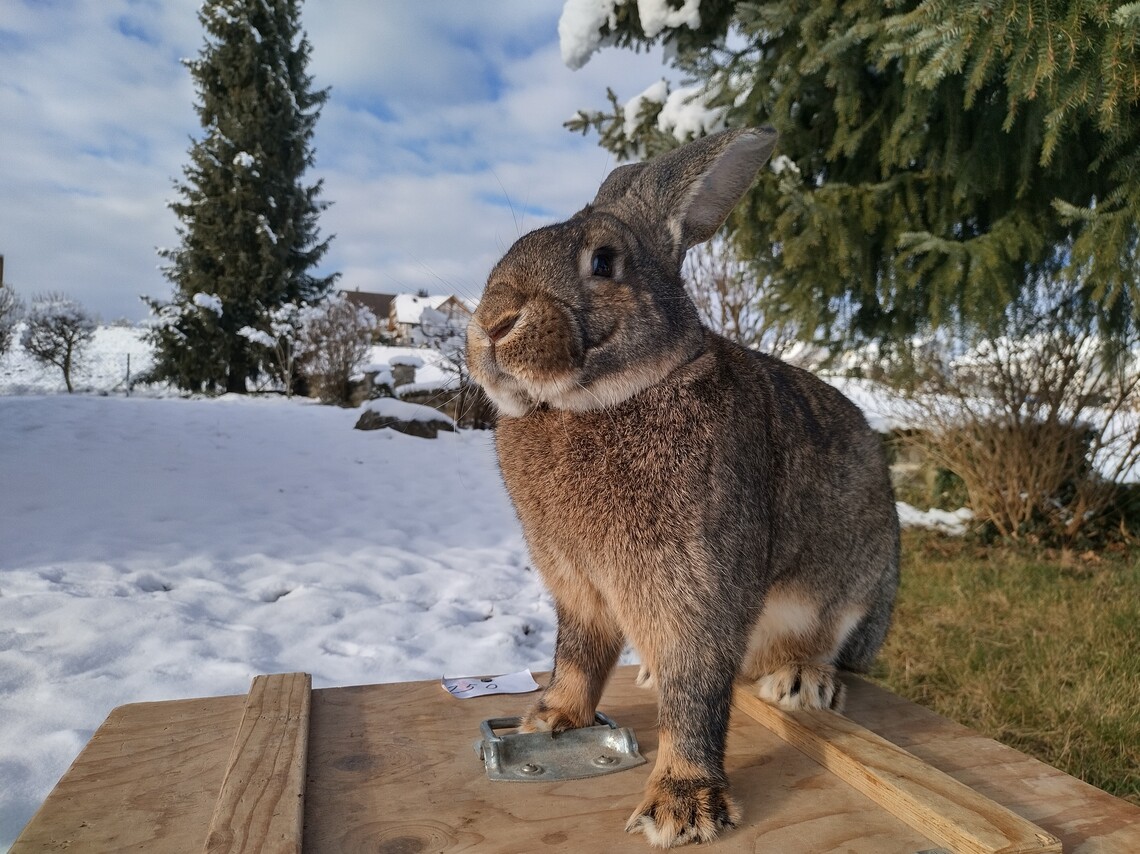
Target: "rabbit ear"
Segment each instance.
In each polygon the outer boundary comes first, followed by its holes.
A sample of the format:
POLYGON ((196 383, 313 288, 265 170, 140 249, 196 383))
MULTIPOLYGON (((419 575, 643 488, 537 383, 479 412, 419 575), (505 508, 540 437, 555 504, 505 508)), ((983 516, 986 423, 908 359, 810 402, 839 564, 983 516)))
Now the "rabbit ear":
POLYGON ((736 204, 752 184, 759 169, 768 159, 776 143, 777 132, 770 128, 747 128, 726 131, 702 138, 645 163, 620 167, 612 172, 603 184, 594 202, 595 206, 619 205, 629 207, 644 217, 646 204, 654 218, 671 232, 678 255, 712 237, 736 204))

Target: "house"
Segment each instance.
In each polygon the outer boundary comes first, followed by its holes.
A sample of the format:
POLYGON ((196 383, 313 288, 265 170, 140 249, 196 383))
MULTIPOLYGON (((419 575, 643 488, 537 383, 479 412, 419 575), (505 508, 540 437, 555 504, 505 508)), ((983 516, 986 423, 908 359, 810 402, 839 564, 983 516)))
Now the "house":
POLYGON ((427 343, 431 338, 444 334, 447 329, 464 329, 475 308, 454 295, 428 295, 421 292, 420 294, 398 294, 391 301, 389 311, 388 334, 392 343, 417 346, 427 343))
POLYGON ((358 289, 350 291, 343 290, 338 293, 354 305, 368 309, 375 315, 380 331, 384 332, 387 326, 391 303, 395 299, 394 295, 371 292, 365 292, 358 289))

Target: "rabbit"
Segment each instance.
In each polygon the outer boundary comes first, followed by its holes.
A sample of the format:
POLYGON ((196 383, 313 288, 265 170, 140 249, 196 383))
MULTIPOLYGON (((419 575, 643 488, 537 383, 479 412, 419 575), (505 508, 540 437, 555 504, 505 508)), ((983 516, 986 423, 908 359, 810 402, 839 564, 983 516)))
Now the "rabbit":
POLYGON ((681 279, 686 250, 714 235, 773 151, 777 135, 771 128, 746 128, 708 135, 647 162, 620 166, 611 172, 590 204, 566 221, 521 236, 494 268, 468 330, 468 367, 499 410, 494 439, 500 468, 535 564, 552 595, 558 619, 553 670, 548 685, 523 720, 523 731, 559 731, 591 725, 605 683, 627 642, 643 662, 641 681, 655 689, 659 707, 659 752, 643 798, 625 826, 659 848, 711 840, 740 821, 741 812, 729 794, 724 762, 732 693, 737 682, 784 709, 840 709, 844 692, 836 670, 866 671, 888 632, 898 582, 899 525, 882 444, 855 405, 828 384, 798 368, 731 342, 704 327, 681 279))

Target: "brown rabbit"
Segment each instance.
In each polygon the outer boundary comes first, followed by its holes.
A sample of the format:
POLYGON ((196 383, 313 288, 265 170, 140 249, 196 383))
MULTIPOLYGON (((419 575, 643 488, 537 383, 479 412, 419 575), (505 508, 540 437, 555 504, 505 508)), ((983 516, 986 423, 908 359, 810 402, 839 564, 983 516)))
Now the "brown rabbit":
POLYGON ((561 731, 590 724, 605 683, 626 641, 634 646, 659 695, 659 756, 643 799, 625 827, 661 847, 712 839, 739 820, 740 812, 727 794, 724 752, 734 680, 749 682, 760 696, 785 708, 839 708, 843 696, 836 668, 865 671, 888 631, 898 579, 898 522, 882 447, 857 408, 833 388, 801 370, 739 346, 703 328, 679 274, 688 248, 713 236, 775 147, 776 133, 769 129, 740 129, 705 137, 649 162, 613 170, 591 204, 565 222, 524 235, 495 267, 468 332, 468 367, 500 410, 495 439, 501 468, 532 554, 556 602, 558 629, 551 682, 524 720, 524 729, 561 731))

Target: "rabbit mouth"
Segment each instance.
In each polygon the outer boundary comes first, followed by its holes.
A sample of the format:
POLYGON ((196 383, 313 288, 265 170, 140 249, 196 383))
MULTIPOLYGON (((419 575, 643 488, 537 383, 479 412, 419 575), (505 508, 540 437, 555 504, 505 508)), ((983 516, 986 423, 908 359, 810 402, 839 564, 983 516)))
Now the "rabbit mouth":
POLYGON ((686 360, 667 353, 659 358, 607 370, 600 364, 606 361, 604 355, 596 361, 590 357, 603 352, 607 341, 617 334, 616 330, 590 346, 575 362, 562 364, 557 370, 548 365, 537 371, 524 359, 517 361, 507 352, 491 343, 488 336, 469 335, 468 356, 472 376, 484 389, 503 415, 521 417, 545 408, 574 412, 585 412, 614 408, 659 382, 686 360))
POLYGON ((584 354, 578 328, 568 308, 552 300, 531 301, 518 311, 508 310, 473 318, 468 331, 468 362, 472 377, 481 385, 503 414, 521 416, 544 404, 560 409, 562 398, 580 385, 584 354))

